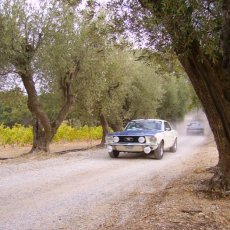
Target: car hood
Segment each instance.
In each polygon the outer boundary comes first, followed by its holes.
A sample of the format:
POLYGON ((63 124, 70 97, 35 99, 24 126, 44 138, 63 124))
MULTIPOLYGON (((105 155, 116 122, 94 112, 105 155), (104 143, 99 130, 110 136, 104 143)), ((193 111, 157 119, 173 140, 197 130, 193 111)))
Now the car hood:
POLYGON ((111 133, 107 134, 110 136, 143 136, 154 135, 158 133, 160 133, 163 131, 153 130, 126 130, 128 131, 123 131, 111 133))

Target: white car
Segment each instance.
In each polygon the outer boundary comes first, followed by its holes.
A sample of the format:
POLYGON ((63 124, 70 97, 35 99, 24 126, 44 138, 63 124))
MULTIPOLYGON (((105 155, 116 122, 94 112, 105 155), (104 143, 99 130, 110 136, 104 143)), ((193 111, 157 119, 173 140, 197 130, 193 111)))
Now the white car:
POLYGON ((153 156, 157 159, 162 159, 164 152, 164 150, 168 149, 172 152, 177 152, 177 144, 178 134, 167 121, 158 119, 139 119, 137 120, 133 120, 128 123, 124 131, 111 133, 107 134, 106 139, 106 143, 107 149, 110 157, 114 158, 118 157, 120 152, 142 152, 151 157, 153 156))

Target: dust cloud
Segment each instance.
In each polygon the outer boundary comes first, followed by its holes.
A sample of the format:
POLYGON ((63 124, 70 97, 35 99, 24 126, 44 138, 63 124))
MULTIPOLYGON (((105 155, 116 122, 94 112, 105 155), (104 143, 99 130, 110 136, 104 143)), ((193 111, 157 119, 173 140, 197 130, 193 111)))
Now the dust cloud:
POLYGON ((172 123, 173 126, 178 133, 178 150, 179 152, 183 151, 184 154, 189 154, 204 144, 209 140, 207 139, 213 138, 213 135, 208 122, 207 118, 205 114, 202 110, 196 110, 191 112, 186 115, 183 121, 179 122, 172 123), (204 128, 204 135, 187 135, 186 132, 187 125, 192 121, 199 121, 203 124, 204 128))
POLYGON ((206 116, 204 112, 200 109, 199 110, 193 111, 189 113, 185 116, 184 120, 179 122, 172 122, 173 127, 176 129, 180 137, 181 136, 186 136, 186 132, 187 124, 192 121, 200 121, 204 126, 204 132, 205 136, 209 136, 212 135, 212 131, 211 130, 206 116))

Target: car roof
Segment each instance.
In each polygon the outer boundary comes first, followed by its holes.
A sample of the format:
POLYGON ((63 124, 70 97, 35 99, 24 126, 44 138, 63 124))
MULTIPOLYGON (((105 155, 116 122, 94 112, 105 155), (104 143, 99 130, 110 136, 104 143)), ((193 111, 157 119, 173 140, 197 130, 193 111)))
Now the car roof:
POLYGON ((133 121, 159 121, 163 122, 167 120, 157 119, 136 119, 134 120, 130 120, 133 121))

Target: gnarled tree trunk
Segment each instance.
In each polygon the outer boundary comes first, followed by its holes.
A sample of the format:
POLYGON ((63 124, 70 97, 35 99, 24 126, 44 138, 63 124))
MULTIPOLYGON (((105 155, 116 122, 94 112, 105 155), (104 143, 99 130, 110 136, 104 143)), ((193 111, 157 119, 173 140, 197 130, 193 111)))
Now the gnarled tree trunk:
POLYGON ((103 132, 101 141, 100 145, 103 145, 105 142, 105 137, 108 132, 109 134, 109 126, 106 118, 104 114, 102 112, 100 115, 100 120, 103 132))
MULTIPOLYGON (((197 94, 201 101, 205 111, 211 128, 214 135, 217 146, 219 153, 219 158, 218 169, 212 181, 212 188, 219 189, 230 190, 230 78, 226 78, 226 77, 219 65, 213 65, 207 58, 201 63, 199 60, 199 53, 191 55, 188 57, 180 57, 179 59, 188 75, 192 83, 197 94)), ((197 49, 194 49, 194 53, 195 53, 197 49)))
POLYGON ((72 91, 72 83, 73 75, 77 74, 79 70, 79 66, 77 66, 73 72, 67 72, 67 73, 62 83, 62 87, 65 99, 63 105, 58 114, 56 118, 53 122, 49 119, 41 104, 37 95, 36 89, 34 84, 32 72, 27 70, 20 72, 20 75, 27 92, 28 96, 28 102, 27 100, 28 107, 33 116, 34 120, 33 129, 33 144, 32 148, 30 152, 34 152, 41 151, 48 152, 50 151, 49 146, 53 138, 61 124, 66 117, 73 105, 75 101, 74 95, 72 91))
POLYGON ((50 152, 49 148, 50 140, 49 141, 46 137, 46 134, 41 124, 37 118, 34 118, 33 129, 33 142, 32 149, 29 151, 33 153, 39 151, 50 152))
POLYGON ((42 151, 49 152, 49 146, 52 136, 53 136, 52 129, 49 118, 43 109, 41 104, 39 101, 35 87, 35 85, 33 79, 32 73, 28 71, 25 71, 20 74, 28 95, 28 102, 27 100, 28 107, 30 111, 33 115, 34 120, 33 129, 33 144, 32 148, 30 152, 42 151))

